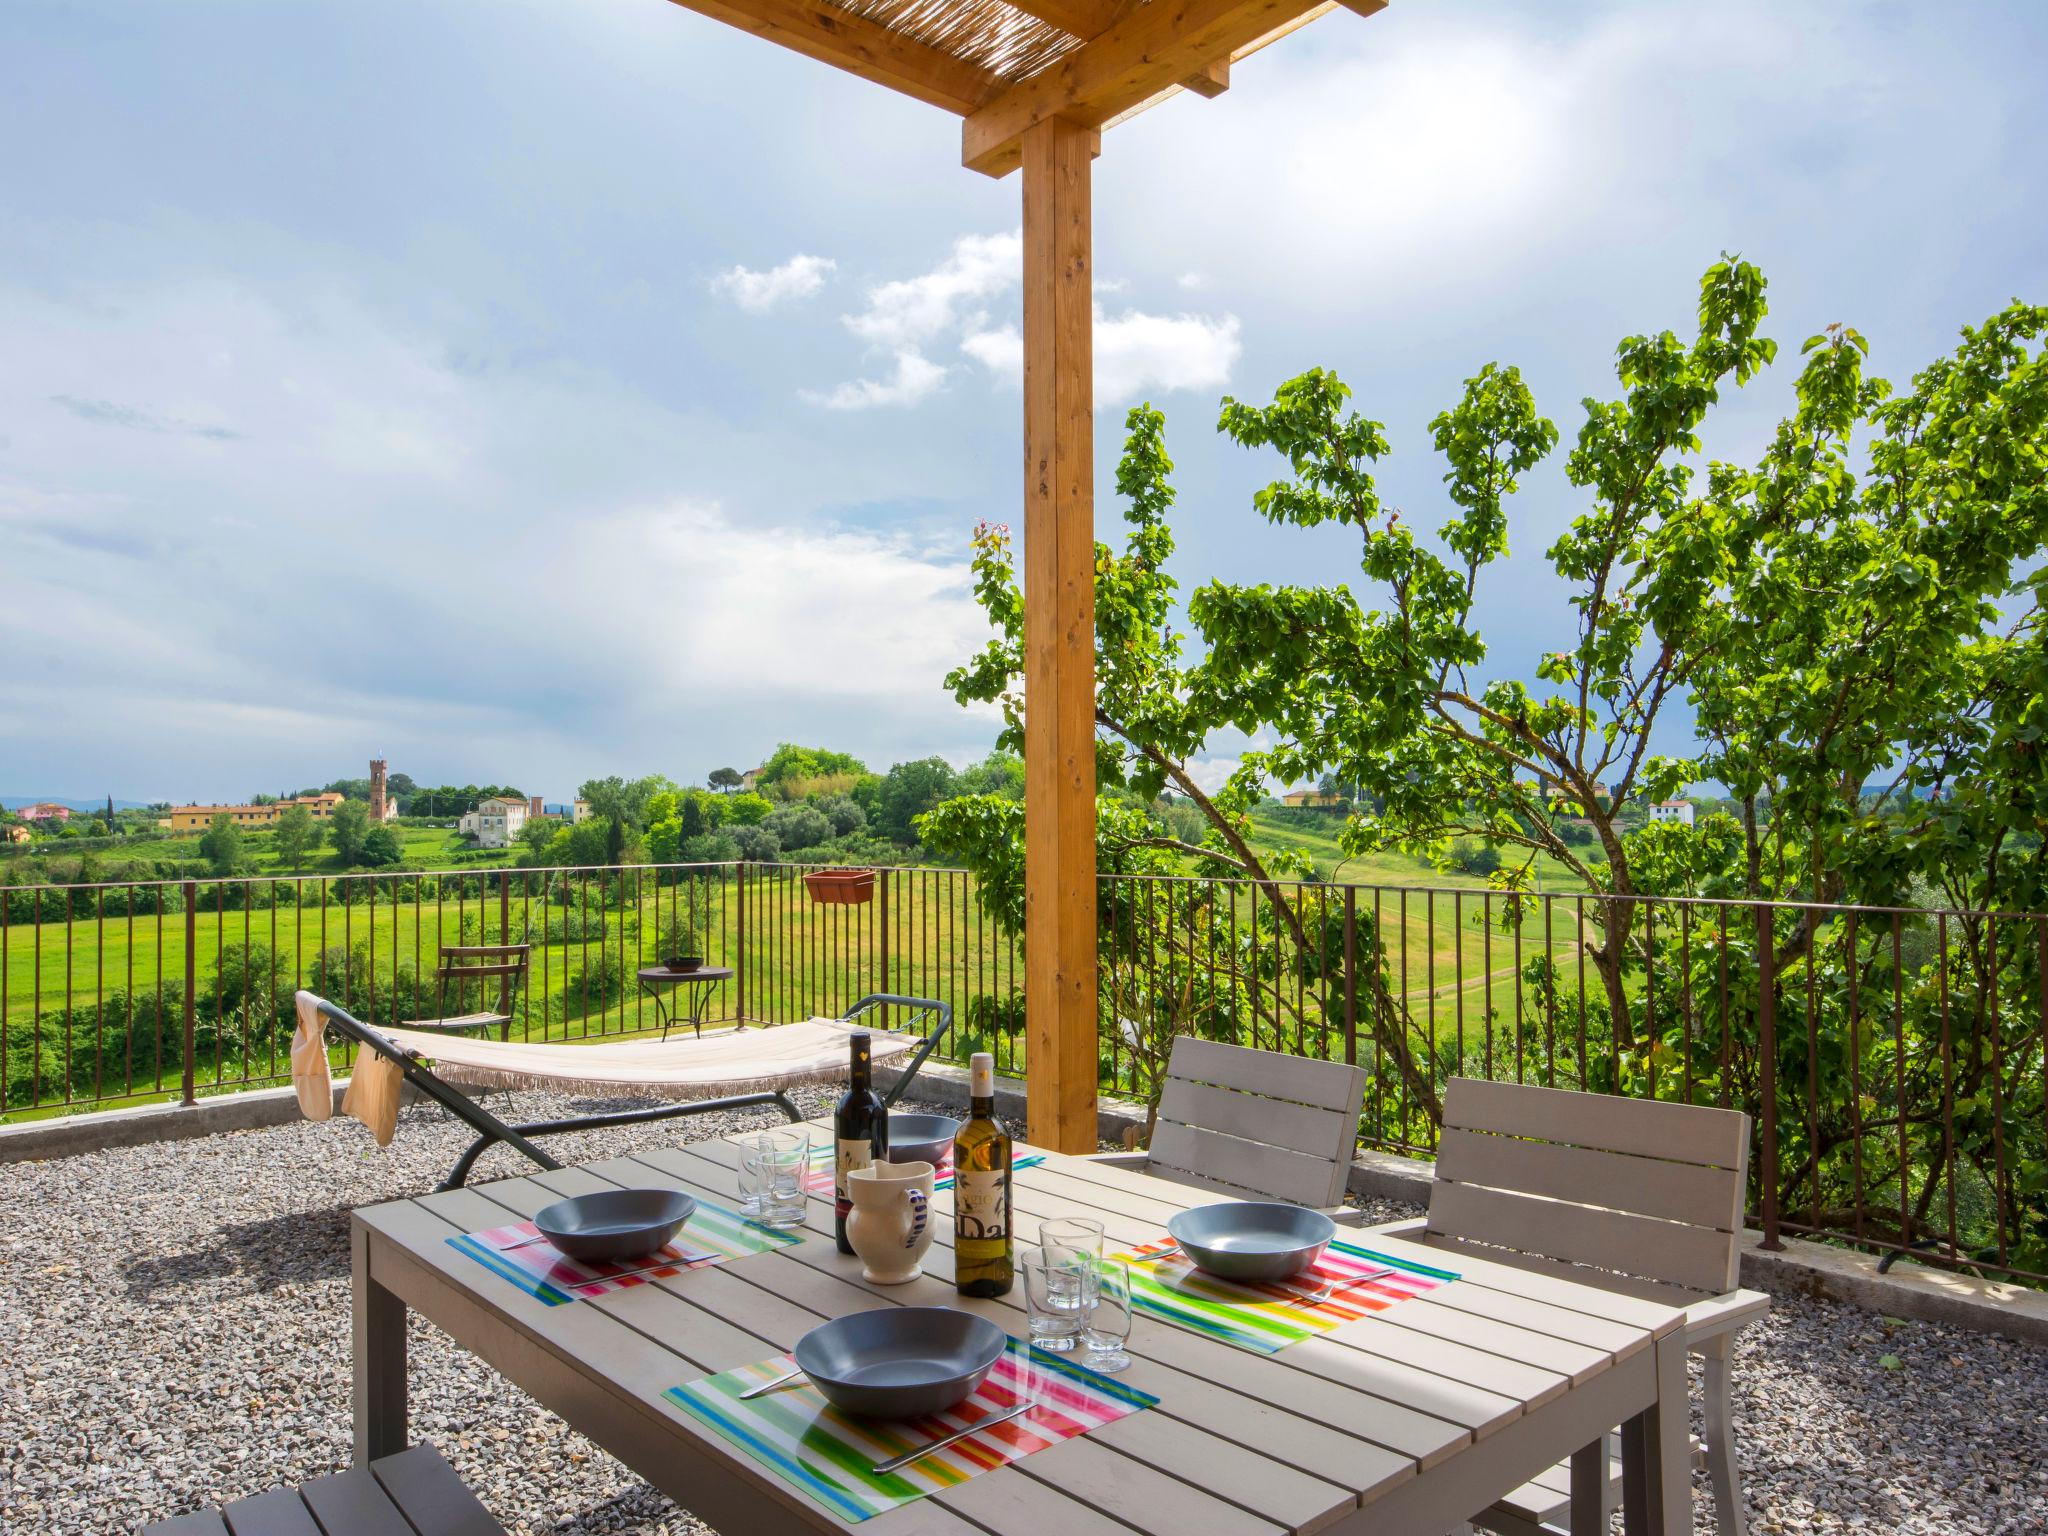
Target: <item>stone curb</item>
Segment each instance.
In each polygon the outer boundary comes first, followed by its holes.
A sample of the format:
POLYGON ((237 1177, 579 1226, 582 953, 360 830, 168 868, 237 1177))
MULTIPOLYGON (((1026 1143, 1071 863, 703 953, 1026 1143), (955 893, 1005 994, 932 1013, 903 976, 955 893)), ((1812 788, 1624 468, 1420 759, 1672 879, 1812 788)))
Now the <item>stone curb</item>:
MULTIPOLYGON (((301 1118, 294 1089, 288 1087, 234 1092, 201 1099, 196 1105, 158 1104, 80 1114, 0 1126, 0 1164, 48 1159, 123 1147, 194 1138, 222 1132, 276 1126, 301 1118)), ((332 1083, 337 1114, 349 1079, 340 1077, 332 1083)))
MULTIPOLYGON (((1749 1287, 1824 1298, 1882 1315, 1930 1321, 2048 1346, 2048 1292, 1907 1263, 1880 1275, 1876 1256, 1794 1238, 1776 1252, 1762 1250, 1760 1232, 1746 1232, 1740 1278, 1749 1287)), ((219 1095, 192 1105, 152 1105, 0 1126, 0 1163, 48 1159, 108 1149, 284 1124, 300 1117, 293 1089, 286 1087, 219 1095)), ((1432 1160, 1360 1150, 1347 1179, 1351 1193, 1426 1206, 1434 1167, 1432 1160)), ((923 1101, 964 1108, 968 1098, 966 1069, 947 1063, 927 1062, 910 1093, 923 1101)), ((1143 1104, 1104 1097, 1098 1107, 1098 1140, 1117 1146, 1142 1129, 1147 1117, 1143 1104)), ((1026 1122, 1024 1086, 1018 1079, 997 1077, 997 1113, 1016 1126, 1026 1122)), ((874 1074, 883 1091, 894 1086, 902 1069, 884 1064, 874 1074)), ((347 1082, 334 1082, 337 1109, 347 1082)))

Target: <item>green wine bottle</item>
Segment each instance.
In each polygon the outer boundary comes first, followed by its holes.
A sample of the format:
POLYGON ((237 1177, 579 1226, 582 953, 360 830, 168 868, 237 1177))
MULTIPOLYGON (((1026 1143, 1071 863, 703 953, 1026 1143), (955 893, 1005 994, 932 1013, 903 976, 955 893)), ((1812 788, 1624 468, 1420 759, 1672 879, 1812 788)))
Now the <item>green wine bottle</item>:
POLYGON ((955 1134, 954 1151, 956 1227, 955 1252, 956 1286, 959 1295, 985 1298, 1006 1295, 1015 1283, 1011 1226, 1012 1140, 995 1117, 993 1059, 989 1053, 974 1053, 970 1065, 970 1117, 955 1134))

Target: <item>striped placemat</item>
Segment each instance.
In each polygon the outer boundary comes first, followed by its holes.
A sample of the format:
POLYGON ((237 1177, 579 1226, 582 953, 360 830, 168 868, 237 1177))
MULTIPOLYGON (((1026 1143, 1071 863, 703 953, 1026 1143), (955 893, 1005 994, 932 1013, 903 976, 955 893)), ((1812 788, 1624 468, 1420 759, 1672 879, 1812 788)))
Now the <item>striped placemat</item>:
POLYGON ((545 1239, 535 1242, 538 1232, 531 1220, 446 1239, 451 1246, 550 1307, 630 1287, 690 1269, 709 1267, 802 1241, 796 1234, 766 1228, 716 1204, 700 1200, 685 1229, 669 1244, 651 1254, 617 1262, 575 1260, 564 1255, 545 1239))
POLYGON ((793 1370, 793 1356, 786 1354, 667 1390, 666 1398, 772 1472, 848 1522, 863 1521, 1145 1408, 1159 1399, 1035 1350, 1012 1337, 1004 1355, 975 1394, 945 1413, 899 1422, 878 1422, 841 1414, 806 1381, 742 1402, 737 1394, 793 1370), (1025 1400, 1036 1404, 1029 1413, 971 1436, 888 1474, 874 1474, 872 1465, 972 1424, 1025 1400))
MULTIPOLYGON (((812 1147, 806 1182, 806 1193, 818 1198, 829 1199, 833 1197, 834 1148, 827 1144, 812 1147)), ((954 1181, 950 1151, 943 1155, 935 1174, 934 1191, 950 1188, 954 1181)), ((1035 1166, 1045 1161, 1045 1153, 1033 1153, 1012 1159, 1012 1172, 1035 1166)))
POLYGON ((1267 1355, 1458 1279, 1456 1272, 1428 1266, 1340 1240, 1333 1240, 1313 1267, 1286 1283, 1255 1284, 1226 1281, 1199 1272, 1181 1255, 1169 1237, 1118 1255, 1131 1261, 1132 1296, 1137 1310, 1237 1346, 1267 1355), (1339 1284, 1329 1300, 1311 1304, 1303 1299, 1333 1281, 1339 1284))

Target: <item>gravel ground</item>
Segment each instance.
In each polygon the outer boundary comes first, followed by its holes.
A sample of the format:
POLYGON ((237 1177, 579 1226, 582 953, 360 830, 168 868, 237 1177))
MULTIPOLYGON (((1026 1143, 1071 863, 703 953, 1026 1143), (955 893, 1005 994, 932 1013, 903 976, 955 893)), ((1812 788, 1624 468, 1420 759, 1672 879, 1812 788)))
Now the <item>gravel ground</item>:
MULTIPOLYGON (((379 1151, 351 1123, 300 1124, 4 1168, 0 1228, 0 1532, 129 1533, 148 1520, 342 1467, 350 1457, 348 1212, 354 1206, 432 1188, 467 1137, 436 1108, 408 1109, 392 1149, 379 1151), (99 1273, 76 1257, 78 1231, 134 1249, 99 1273)), ((1887 1322, 1860 1310, 1786 1295, 1741 1346, 1735 1399, 1752 1531, 2048 1532, 2048 1351, 1930 1324, 1887 1322)), ((411 1346, 414 1427, 442 1450, 508 1529, 526 1536, 675 1536, 705 1528, 480 1363, 416 1320, 411 1346)), ((704 1119, 557 1138, 550 1147, 570 1164, 731 1128, 738 1120, 704 1119)), ((524 1093, 516 1103, 521 1119, 591 1109, 590 1103, 524 1093)), ((500 1148, 485 1158, 479 1179, 521 1171, 525 1164, 500 1148)), ((1376 1220, 1414 1214, 1405 1206, 1378 1204, 1376 1220)), ((1712 1531, 1710 1504, 1701 1492, 1699 1531, 1712 1531)))

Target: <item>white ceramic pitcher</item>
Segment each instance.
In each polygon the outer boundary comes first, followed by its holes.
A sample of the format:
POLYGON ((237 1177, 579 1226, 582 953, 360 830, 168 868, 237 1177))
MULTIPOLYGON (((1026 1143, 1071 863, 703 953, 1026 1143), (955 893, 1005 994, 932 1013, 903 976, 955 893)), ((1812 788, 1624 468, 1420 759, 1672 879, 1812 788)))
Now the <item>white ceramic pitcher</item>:
POLYGON ((936 1172, 929 1162, 884 1163, 850 1171, 848 1181, 852 1209, 847 1222, 848 1241, 863 1264, 863 1277, 872 1284, 902 1284, 921 1276, 921 1262, 934 1237, 928 1211, 936 1172))

